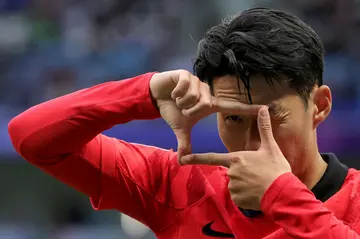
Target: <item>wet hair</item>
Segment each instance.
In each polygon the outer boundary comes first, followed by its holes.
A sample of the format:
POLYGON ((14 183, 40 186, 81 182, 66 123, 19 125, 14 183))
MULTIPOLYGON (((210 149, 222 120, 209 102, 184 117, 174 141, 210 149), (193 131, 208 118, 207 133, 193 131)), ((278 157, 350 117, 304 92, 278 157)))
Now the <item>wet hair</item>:
POLYGON ((212 89, 214 78, 228 75, 237 77, 239 88, 241 80, 245 87, 249 102, 253 102, 250 94, 251 90, 250 75, 261 74, 272 87, 275 80, 283 85, 296 90, 299 95, 307 102, 309 96, 312 90, 315 85, 321 86, 323 84, 324 54, 323 46, 320 38, 314 30, 297 17, 288 13, 278 10, 263 8, 254 8, 245 11, 234 17, 229 18, 221 23, 208 30, 204 37, 198 44, 198 49, 193 68, 195 74, 199 77, 201 81, 208 83, 212 89))

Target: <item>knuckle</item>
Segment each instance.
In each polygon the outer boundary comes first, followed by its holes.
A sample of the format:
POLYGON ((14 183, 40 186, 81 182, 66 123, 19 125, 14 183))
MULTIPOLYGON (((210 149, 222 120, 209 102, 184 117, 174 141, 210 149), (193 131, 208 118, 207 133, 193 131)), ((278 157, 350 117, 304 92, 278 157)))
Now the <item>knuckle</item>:
POLYGON ((212 99, 212 103, 211 101, 212 107, 217 108, 221 107, 220 102, 219 104, 219 99, 215 97, 213 98, 212 99))
POLYGON ((200 81, 200 87, 203 92, 205 92, 209 94, 211 94, 211 90, 210 86, 206 83, 200 81))
POLYGON ((190 84, 190 79, 188 77, 184 77, 180 79, 179 84, 182 84, 187 86, 188 88, 190 84))
POLYGON ((193 102, 197 102, 199 99, 199 93, 197 92, 190 92, 188 96, 187 97, 189 101, 193 102))
POLYGON ((180 75, 190 75, 190 72, 184 69, 179 69, 178 72, 180 75))
POLYGON ((185 75, 182 77, 180 77, 179 82, 179 83, 189 85, 191 81, 190 82, 190 77, 189 77, 185 75))
POLYGON ((204 83, 202 82, 203 85, 205 89, 206 89, 209 93, 211 89, 209 84, 204 83))
POLYGON ((211 100, 204 99, 203 101, 202 99, 201 105, 202 103, 202 107, 207 108, 207 109, 212 107, 212 103, 211 100))
POLYGON ((260 126, 261 130, 268 131, 272 130, 271 129, 271 125, 269 124, 261 124, 260 126))
POLYGON ((180 99, 185 95, 186 91, 185 89, 178 89, 174 90, 173 94, 175 94, 177 98, 176 97, 176 101, 178 101, 180 99))
MULTIPOLYGON (((227 175, 230 179, 234 179, 236 176, 234 173, 231 169, 232 168, 230 168, 227 173, 227 175)), ((232 180, 231 182, 230 180, 229 185, 232 184, 232 180)))
POLYGON ((200 82, 201 82, 199 78, 196 76, 190 73, 191 77, 192 75, 193 80, 199 83, 200 82))
POLYGON ((229 158, 231 162, 236 163, 240 162, 241 160, 241 158, 237 155, 230 155, 230 158, 229 158))
POLYGON ((217 165, 217 163, 216 156, 214 154, 210 153, 209 155, 208 153, 208 157, 207 155, 209 165, 217 165))
POLYGON ((208 161, 209 165, 213 165, 214 163, 214 156, 211 154, 209 154, 208 157, 208 161))
POLYGON ((182 154, 186 153, 187 149, 187 147, 185 146, 179 146, 177 150, 178 150, 178 152, 182 154))

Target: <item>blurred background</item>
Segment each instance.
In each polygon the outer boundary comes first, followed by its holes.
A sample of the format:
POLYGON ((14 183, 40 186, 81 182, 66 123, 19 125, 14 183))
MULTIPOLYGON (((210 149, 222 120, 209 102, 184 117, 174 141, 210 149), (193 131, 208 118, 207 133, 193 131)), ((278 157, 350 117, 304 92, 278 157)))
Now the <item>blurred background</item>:
MULTIPOLYGON (((122 79, 150 71, 158 71, 182 68, 190 70, 197 43, 207 29, 226 16, 254 6, 265 6, 287 10, 298 15, 314 28, 323 39, 327 53, 326 58, 325 82, 333 88, 334 106, 330 119, 320 127, 319 138, 321 150, 336 152, 343 162, 352 167, 360 168, 358 157, 358 143, 360 139, 360 125, 357 121, 360 117, 360 85, 358 81, 360 67, 360 0, 269 0, 265 1, 243 0, 219 0, 215 1, 201 0, 72 0, 0 0, 0 173, 0 238, 28 239, 59 238, 109 239, 154 238, 150 232, 139 224, 115 212, 93 212, 87 198, 51 178, 24 161, 14 152, 7 133, 7 124, 12 117, 30 106, 75 90, 110 80, 122 79)), ((171 132, 161 120, 134 122, 111 129, 106 134, 130 141, 168 148, 176 148, 176 141, 171 132)), ((210 117, 199 124, 194 131, 194 152, 225 151, 217 135, 215 118, 210 117)))

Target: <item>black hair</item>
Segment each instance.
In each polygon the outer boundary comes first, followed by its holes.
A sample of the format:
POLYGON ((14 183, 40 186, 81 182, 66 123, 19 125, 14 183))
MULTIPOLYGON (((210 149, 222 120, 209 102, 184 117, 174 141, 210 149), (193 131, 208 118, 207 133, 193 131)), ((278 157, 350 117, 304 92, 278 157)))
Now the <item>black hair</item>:
POLYGON ((248 96, 248 100, 252 103, 250 92, 251 91, 250 76, 254 74, 261 74, 272 87, 275 80, 296 90, 298 93, 306 102, 314 86, 323 84, 324 54, 323 46, 320 38, 313 29, 297 17, 285 12, 278 10, 263 8, 252 8, 224 21, 218 25, 211 28, 205 35, 198 45, 198 49, 193 68, 195 73, 201 81, 208 83, 212 89, 213 78, 227 75, 236 76, 240 87, 239 78, 243 83, 248 96))

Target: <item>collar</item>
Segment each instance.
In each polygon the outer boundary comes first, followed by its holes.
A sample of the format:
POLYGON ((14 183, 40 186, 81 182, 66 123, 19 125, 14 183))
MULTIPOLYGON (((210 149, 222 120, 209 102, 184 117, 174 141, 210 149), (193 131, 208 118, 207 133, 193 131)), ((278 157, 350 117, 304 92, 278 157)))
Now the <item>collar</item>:
MULTIPOLYGON (((317 199, 324 202, 338 192, 341 188, 345 180, 348 173, 348 167, 340 162, 337 158, 334 153, 325 153, 321 155, 324 161, 328 164, 327 168, 325 172, 317 184, 311 190, 314 194, 317 199)), ((243 214, 248 217, 255 217, 261 215, 262 213, 261 211, 249 210, 239 209, 243 214)))
POLYGON ((341 188, 345 180, 348 173, 348 167, 340 162, 334 154, 331 153, 321 154, 323 159, 328 165, 326 170, 324 174, 316 185, 311 190, 314 194, 318 200, 324 202, 338 192, 341 188))

